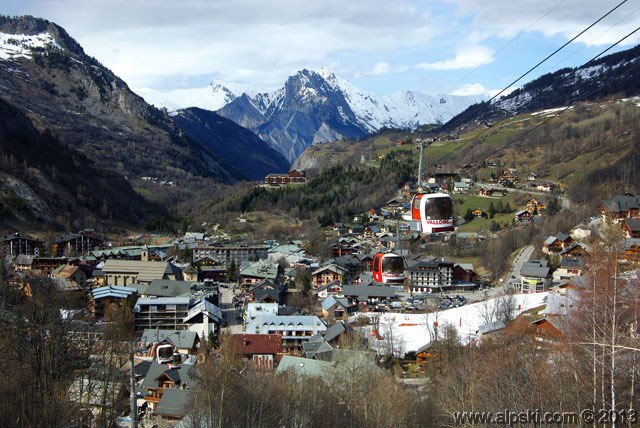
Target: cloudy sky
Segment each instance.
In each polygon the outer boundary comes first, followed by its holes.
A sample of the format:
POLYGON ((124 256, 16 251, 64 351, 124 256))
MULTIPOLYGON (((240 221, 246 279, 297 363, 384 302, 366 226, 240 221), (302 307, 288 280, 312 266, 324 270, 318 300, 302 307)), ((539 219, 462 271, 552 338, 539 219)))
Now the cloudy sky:
MULTIPOLYGON (((325 67, 362 89, 381 95, 408 89, 434 94, 443 93, 465 94, 501 89, 616 6, 621 0, 256 0, 3 0, 0 13, 6 15, 33 15, 59 24, 84 47, 86 52, 114 71, 134 89, 149 88, 161 91, 182 88, 205 87, 214 79, 248 86, 257 90, 271 90, 282 86, 286 78, 302 68, 317 69, 325 67)), ((640 0, 628 0, 617 10, 524 79, 523 83, 537 76, 563 67, 580 65, 640 26, 640 0)), ((610 52, 631 47, 640 41, 639 32, 610 52)))

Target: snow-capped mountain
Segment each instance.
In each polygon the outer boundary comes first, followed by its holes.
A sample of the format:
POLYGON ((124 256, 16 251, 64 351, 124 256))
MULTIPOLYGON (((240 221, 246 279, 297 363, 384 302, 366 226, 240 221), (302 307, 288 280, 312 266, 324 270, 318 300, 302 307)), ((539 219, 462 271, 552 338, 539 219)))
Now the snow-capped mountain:
POLYGON ((253 131, 284 155, 289 161, 293 161, 307 147, 313 144, 329 142, 345 138, 359 139, 384 127, 397 128, 414 128, 422 124, 443 123, 473 104, 487 99, 489 95, 467 96, 441 95, 435 96, 415 91, 405 91, 384 96, 378 96, 362 90, 324 68, 317 72, 304 69, 288 78, 283 87, 273 92, 254 92, 217 81, 205 88, 166 92, 138 91, 146 100, 158 106, 165 107, 171 111, 192 106, 216 111, 220 114, 253 131))
POLYGON ((195 106, 209 110, 216 110, 221 115, 253 131, 286 157, 291 162, 310 145, 345 139, 359 139, 384 127, 395 128, 414 128, 422 124, 443 123, 472 104, 485 100, 489 96, 457 96, 451 95, 433 96, 418 92, 407 91, 380 97, 362 90, 345 80, 326 70, 315 71, 301 70, 296 75, 289 77, 282 88, 272 92, 258 92, 244 91, 240 95, 232 90, 231 86, 218 81, 212 83, 209 87, 198 90, 180 90, 167 93, 142 93, 149 102, 166 107, 170 110, 195 106))

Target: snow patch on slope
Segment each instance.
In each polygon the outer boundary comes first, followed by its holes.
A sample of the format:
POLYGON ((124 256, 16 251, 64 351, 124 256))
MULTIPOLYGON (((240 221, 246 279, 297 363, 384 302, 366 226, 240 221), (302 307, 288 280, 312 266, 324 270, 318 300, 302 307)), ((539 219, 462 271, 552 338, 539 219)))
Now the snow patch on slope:
POLYGON ((37 49, 43 49, 47 47, 54 47, 61 50, 62 49, 56 42, 53 36, 48 33, 42 33, 34 35, 13 34, 1 33, 0 31, 0 59, 4 60, 20 58, 26 58, 31 59, 33 56, 33 51, 37 49))

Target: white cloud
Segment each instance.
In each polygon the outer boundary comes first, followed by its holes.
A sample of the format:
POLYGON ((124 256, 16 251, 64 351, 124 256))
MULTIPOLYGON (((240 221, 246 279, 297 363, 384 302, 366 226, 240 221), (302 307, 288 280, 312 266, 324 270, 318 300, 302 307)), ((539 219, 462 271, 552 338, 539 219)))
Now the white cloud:
MULTIPOLYGON (((249 84, 260 90, 269 90, 281 86, 287 77, 302 68, 316 69, 327 65, 342 77, 360 79, 367 84, 396 91, 402 84, 408 89, 455 79, 453 70, 469 70, 482 66, 485 78, 472 77, 486 87, 497 87, 518 75, 522 70, 514 71, 514 65, 533 64, 550 52, 549 47, 538 45, 553 36, 553 45, 576 34, 612 7, 599 0, 433 0, 426 2, 415 0, 321 0, 313 2, 294 0, 235 0, 231 2, 199 0, 9 0, 3 3, 2 13, 10 16, 29 14, 49 20, 62 26, 93 56, 120 76, 132 87, 146 87, 162 90, 205 86, 207 79, 249 84), (501 52, 500 45, 526 29, 529 37, 526 42, 501 52), (513 57, 525 52, 530 56, 519 61, 513 57)), ((630 15, 635 6, 628 3, 595 29, 584 36, 583 43, 589 46, 610 43, 640 25, 640 16, 630 15)))
POLYGON ((493 50, 485 46, 479 45, 467 45, 458 50, 454 58, 446 60, 433 62, 422 62, 415 66, 418 68, 425 70, 453 70, 474 68, 492 61, 493 57, 493 50))
POLYGON ((452 92, 452 95, 461 96, 479 95, 484 94, 488 92, 486 88, 480 83, 475 83, 473 84, 467 84, 452 92))
POLYGON ((370 74, 375 75, 379 75, 390 74, 391 72, 391 67, 389 63, 387 62, 379 62, 377 63, 376 63, 373 69, 370 74))
MULTIPOLYGON (((524 31, 541 33, 547 37, 560 36, 568 40, 611 10, 619 2, 605 2, 599 0, 496 0, 445 0, 455 6, 458 16, 472 17, 474 30, 481 34, 510 38, 524 31)), ((640 16, 636 15, 637 5, 629 2, 616 10, 581 38, 581 42, 590 45, 605 45, 615 42, 635 28, 640 24, 640 16)), ((626 41, 626 45, 635 44, 639 39, 626 41)))

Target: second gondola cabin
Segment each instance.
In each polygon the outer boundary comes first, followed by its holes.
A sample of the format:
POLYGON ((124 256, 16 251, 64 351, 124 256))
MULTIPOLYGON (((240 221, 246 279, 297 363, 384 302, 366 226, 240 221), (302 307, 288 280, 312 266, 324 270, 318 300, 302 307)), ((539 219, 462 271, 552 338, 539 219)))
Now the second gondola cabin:
POLYGON ((384 284, 403 284, 405 279, 405 270, 404 257, 394 253, 385 253, 379 252, 374 255, 372 267, 374 282, 384 284))

